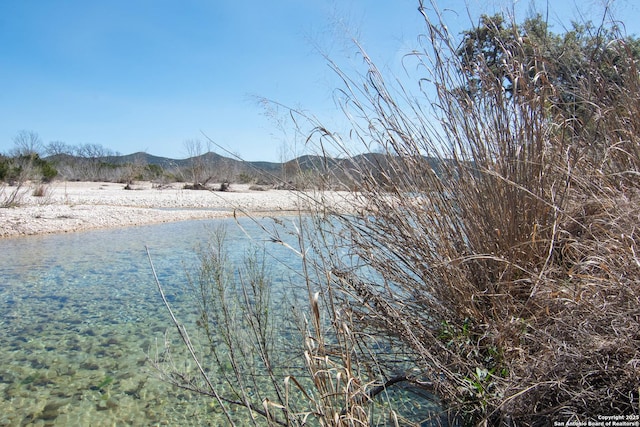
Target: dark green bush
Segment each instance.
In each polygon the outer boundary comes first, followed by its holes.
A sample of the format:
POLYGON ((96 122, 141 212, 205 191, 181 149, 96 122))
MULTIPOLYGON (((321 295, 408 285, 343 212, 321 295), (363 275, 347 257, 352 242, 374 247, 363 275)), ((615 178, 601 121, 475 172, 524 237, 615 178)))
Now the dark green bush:
POLYGON ((45 182, 49 182, 53 180, 58 174, 58 172, 56 168, 49 162, 42 160, 39 164, 39 166, 42 176, 42 180, 45 182))

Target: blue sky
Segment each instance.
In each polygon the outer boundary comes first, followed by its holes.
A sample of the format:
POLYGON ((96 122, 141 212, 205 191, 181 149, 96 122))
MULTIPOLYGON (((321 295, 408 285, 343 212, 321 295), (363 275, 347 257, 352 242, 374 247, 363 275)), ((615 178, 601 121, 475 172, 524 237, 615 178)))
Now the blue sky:
MULTIPOLYGON (((7 153, 13 146, 12 138, 22 129, 38 132, 43 142, 62 141, 71 145, 98 144, 123 154, 143 151, 160 156, 183 158, 188 156, 184 141, 208 137, 245 159, 276 161, 302 152, 278 124, 258 102, 259 96, 314 113, 330 126, 341 123, 341 115, 333 103, 332 92, 339 82, 319 52, 324 52, 341 61, 359 61, 347 40, 355 34, 380 66, 397 71, 399 58, 417 44, 416 40, 423 28, 416 0, 113 0, 105 1, 69 0, 3 0, 0 4, 0 153, 7 153)), ((567 1, 550 17, 552 22, 567 22, 578 13, 587 14, 601 10, 601 1, 584 1, 579 8, 567 1)), ((441 1, 442 8, 446 7, 451 29, 456 32, 469 27, 464 1, 441 1)), ((625 23, 637 25, 640 10, 633 0, 619 0, 614 7, 625 23)), ((473 16, 494 12, 510 2, 501 1, 467 0, 473 16)), ((637 27, 628 27, 627 32, 639 34, 637 27)))

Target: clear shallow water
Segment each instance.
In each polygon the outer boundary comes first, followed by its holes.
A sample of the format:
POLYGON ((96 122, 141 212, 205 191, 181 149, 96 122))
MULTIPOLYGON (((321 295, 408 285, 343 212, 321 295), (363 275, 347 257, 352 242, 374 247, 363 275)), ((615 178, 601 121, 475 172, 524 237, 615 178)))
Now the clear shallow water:
MULTIPOLYGON (((205 244, 212 229, 218 224, 226 224, 228 242, 234 256, 241 257, 251 240, 230 220, 192 221, 122 229, 0 240, 0 426, 27 425, 217 425, 216 417, 206 399, 174 389, 158 380, 155 373, 146 362, 146 355, 172 326, 157 290, 144 246, 149 247, 158 276, 179 317, 186 323, 192 311, 188 294, 183 288, 187 281, 186 271, 198 266, 196 247, 205 244)), ((292 253, 279 245, 268 244, 269 253, 284 262, 271 261, 269 266, 276 285, 290 280, 296 260, 292 253)), ((259 230, 250 220, 241 222, 251 236, 260 236, 259 230)))
MULTIPOLYGON (((0 240, 0 426, 33 425, 51 426, 174 425, 226 425, 225 418, 210 405, 210 400, 175 388, 159 380, 147 360, 147 353, 154 355, 156 346, 161 347, 165 333, 174 331, 155 284, 145 247, 149 248, 159 278, 177 316, 191 331, 196 327, 191 295, 186 288, 188 271, 195 272, 199 266, 197 247, 206 244, 216 226, 225 225, 232 262, 240 263, 252 240, 230 219, 220 220, 194 221, 130 228, 0 240)), ((268 238, 252 220, 240 218, 241 224, 257 244, 266 244, 273 299, 291 304, 291 283, 300 283, 299 260, 293 252, 281 245, 268 242, 268 238)), ((431 409, 412 394, 401 393, 398 398, 408 413, 414 412, 420 418, 431 409)), ((275 226, 269 219, 261 223, 269 228, 275 226)), ((279 237, 286 240, 287 236, 281 228, 279 237)), ((306 290, 299 296, 306 301, 306 290)))

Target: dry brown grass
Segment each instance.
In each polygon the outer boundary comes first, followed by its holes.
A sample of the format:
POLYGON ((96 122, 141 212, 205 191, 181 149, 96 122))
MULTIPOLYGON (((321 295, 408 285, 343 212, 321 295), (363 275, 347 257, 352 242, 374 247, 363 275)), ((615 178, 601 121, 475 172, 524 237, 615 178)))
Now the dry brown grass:
MULTIPOLYGON (((604 74, 597 60, 575 86, 575 97, 587 113, 576 118, 559 102, 557 83, 544 77, 549 66, 541 52, 516 35, 508 45, 497 45, 507 53, 501 70, 517 83, 518 91, 507 93, 495 71, 480 57, 475 60, 473 77, 479 80, 482 92, 474 95, 459 90, 470 83, 442 22, 424 15, 428 29, 424 50, 414 56, 427 72, 423 85, 434 81, 436 98, 417 99, 405 89, 387 85, 378 69, 363 51, 367 71, 355 79, 337 68, 345 83, 344 104, 354 124, 348 141, 316 124, 319 149, 351 158, 358 150, 383 147, 381 169, 354 164, 333 176, 349 177, 348 189, 357 181, 358 216, 333 212, 330 234, 321 271, 332 271, 332 279, 320 285, 327 299, 349 314, 350 328, 367 337, 374 336, 399 342, 452 415, 468 423, 532 424, 610 414, 639 413, 640 353, 640 266, 637 255, 640 125, 640 95, 636 63, 620 38, 606 46, 594 46, 594 58, 601 49, 616 49, 622 65, 616 78, 604 74)), ((373 354, 385 368, 378 378, 387 378, 406 366, 406 361, 395 365, 369 348, 363 354, 373 354)), ((322 202, 319 213, 324 219, 330 207, 322 202)), ((357 341, 367 349, 367 339, 357 341)))
MULTIPOLYGON (((261 337, 275 325, 242 321, 230 308, 242 306, 249 319, 258 319, 250 303, 227 299, 225 290, 209 280, 220 276, 214 268, 200 281, 218 294, 202 293, 202 312, 214 316, 227 355, 213 355, 218 368, 228 360, 232 369, 224 379, 236 397, 220 397, 221 405, 236 404, 261 415, 271 424, 300 425, 310 422, 331 426, 374 424, 374 402, 383 400, 385 424, 412 425, 399 402, 386 397, 388 392, 401 386, 437 395, 448 418, 465 425, 545 425, 552 421, 584 420, 599 415, 640 414, 640 264, 637 241, 640 151, 640 91, 635 59, 620 40, 594 48, 593 57, 607 49, 617 49, 616 67, 601 67, 597 60, 572 87, 575 110, 563 105, 557 80, 547 78, 551 61, 540 48, 514 33, 507 43, 495 43, 505 54, 499 70, 517 85, 513 92, 504 91, 503 80, 483 57, 474 58, 472 75, 468 74, 442 21, 424 13, 426 28, 423 50, 412 55, 423 75, 416 96, 408 88, 389 85, 364 51, 365 72, 354 77, 335 66, 344 83, 343 104, 353 126, 346 140, 308 117, 298 117, 297 124, 307 119, 314 126, 308 144, 317 143, 319 152, 346 157, 375 148, 383 152, 363 162, 341 162, 342 169, 319 170, 317 174, 351 192, 344 198, 353 211, 334 210, 335 202, 318 193, 315 213, 295 230, 309 306, 301 309, 298 325, 304 339, 304 372, 280 370, 271 361, 275 348, 261 344, 261 337), (259 372, 268 376, 270 385, 257 402, 246 394, 259 372), (471 77, 481 90, 473 94, 460 89, 471 85, 471 77), (244 329, 252 332, 248 341, 235 332, 244 329)), ((218 397, 216 385, 200 383, 198 391, 218 397)), ((251 293, 250 281, 236 289, 236 296, 251 293)), ((191 384, 183 377, 175 384, 191 384)))
MULTIPOLYGON (((266 269, 267 264, 259 252, 250 251, 239 266, 231 262, 224 229, 219 229, 211 235, 210 244, 201 250, 201 269, 192 273, 191 283, 197 315, 196 328, 187 328, 178 318, 164 295, 163 287, 156 275, 156 284, 184 347, 175 348, 170 335, 155 349, 150 349, 149 360, 163 380, 185 390, 211 397, 228 425, 337 426, 369 426, 374 399, 385 389, 373 381, 363 384, 362 380, 370 376, 362 370, 363 365, 352 357, 357 340, 337 313, 328 321, 325 317, 327 309, 321 307, 318 295, 309 295, 307 307, 294 298, 272 300, 271 280, 266 269), (240 407, 246 410, 240 416, 236 411, 240 407), (281 307, 296 307, 295 312, 281 307)), ((305 291, 304 285, 287 291, 305 291)), ((377 412, 389 411, 386 406, 377 412)))

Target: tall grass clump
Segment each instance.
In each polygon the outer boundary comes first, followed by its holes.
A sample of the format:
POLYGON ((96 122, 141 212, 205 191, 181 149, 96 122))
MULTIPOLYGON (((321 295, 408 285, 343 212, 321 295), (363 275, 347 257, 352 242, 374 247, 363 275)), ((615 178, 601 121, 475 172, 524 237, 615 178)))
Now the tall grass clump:
MULTIPOLYGON (((297 124, 311 123, 308 142, 324 156, 315 175, 326 181, 317 186, 344 190, 304 195, 313 212, 292 230, 296 241, 287 243, 275 232, 270 241, 288 246, 300 256, 298 295, 308 300, 291 312, 293 320, 278 324, 260 314, 273 313, 268 286, 256 285, 247 273, 229 274, 219 244, 205 260, 197 289, 201 330, 212 337, 206 354, 227 394, 198 362, 198 380, 169 369, 166 378, 177 385, 216 397, 232 424, 230 405, 248 408, 251 422, 285 425, 416 425, 428 420, 459 425, 546 425, 552 421, 582 421, 602 415, 640 414, 640 262, 637 242, 640 142, 639 42, 623 36, 615 25, 576 25, 564 35, 553 34, 541 17, 530 18, 521 25, 504 15, 485 16, 459 39, 449 33, 436 4, 419 3, 425 26, 420 47, 404 60, 410 76, 417 72, 416 83, 389 82, 362 49, 364 71, 350 73, 331 62, 342 83, 339 101, 352 128, 343 135, 303 114, 292 112, 297 124), (411 413, 409 403, 421 398, 437 401, 445 417, 411 413), (273 362, 283 349, 274 343, 283 332, 288 338, 290 365, 273 362), (301 339, 290 339, 294 324, 301 339), (266 376, 268 386, 255 381, 266 376)), ((182 326, 175 322, 194 360, 198 359, 182 326)))
POLYGON ((172 320, 187 350, 186 359, 191 359, 191 364, 185 363, 184 353, 170 351, 170 342, 166 341, 151 357, 152 364, 157 368, 164 380, 177 386, 215 399, 221 412, 229 423, 239 422, 243 425, 255 424, 264 418, 279 424, 287 425, 288 412, 278 410, 283 407, 284 393, 282 382, 284 374, 280 369, 292 356, 284 351, 276 352, 276 330, 284 333, 292 326, 272 314, 278 311, 271 297, 264 253, 255 248, 246 254, 239 265, 232 261, 224 227, 212 233, 208 245, 199 251, 200 268, 189 275, 191 293, 194 297, 197 331, 192 340, 187 329, 175 316, 164 294, 162 287, 156 276, 156 282, 172 320), (248 409, 243 420, 231 416, 238 406, 248 409), (277 403, 267 404, 273 398, 277 403))
MULTIPOLYGON (((212 234, 208 245, 200 249, 200 268, 189 276, 196 317, 195 327, 189 327, 179 319, 165 296, 163 286, 155 275, 158 288, 183 347, 171 346, 176 337, 168 333, 164 341, 150 350, 149 359, 163 380, 179 388, 209 397, 215 409, 212 418, 227 425, 270 425, 297 426, 368 425, 373 414, 384 419, 390 412, 388 399, 378 396, 385 390, 372 379, 371 383, 361 384, 361 379, 370 377, 363 370, 369 363, 362 363, 353 356, 357 342, 354 334, 334 311, 332 319, 327 318, 318 294, 307 294, 312 289, 305 284, 304 274, 308 272, 304 253, 299 253, 302 263, 294 274, 303 278, 300 284, 276 288, 267 261, 265 248, 254 246, 240 257, 233 257, 225 229, 218 229, 212 234)), ((273 234, 273 241, 294 248, 273 234)))
MULTIPOLYGON (((350 328, 363 336, 389 340, 410 357, 414 374, 439 397, 452 418, 469 425, 480 423, 522 425, 590 418, 603 414, 639 414, 640 372, 640 262, 637 256, 640 101, 637 40, 623 37, 616 26, 576 26, 564 36, 552 34, 540 16, 519 25, 501 15, 485 17, 458 41, 449 32, 435 4, 419 5, 427 28, 420 49, 405 59, 420 71, 417 90, 395 81, 390 84, 363 50, 365 71, 354 75, 334 66, 344 82, 340 102, 353 127, 345 138, 317 122, 311 138, 324 153, 353 160, 323 172, 348 190, 352 213, 332 210, 333 201, 321 202, 320 216, 330 212, 332 222, 321 222, 331 237, 322 268, 330 277, 321 287, 323 294, 351 321, 350 328), (377 155, 358 155, 376 149, 377 155)), ((407 366, 406 358, 401 364, 386 364, 382 377, 390 377, 407 366)), ((362 339, 361 358, 376 352, 362 339)))
POLYGON ((26 191, 22 182, 18 182, 14 188, 5 183, 0 183, 0 208, 6 208, 18 206, 22 203, 25 195, 26 191))

